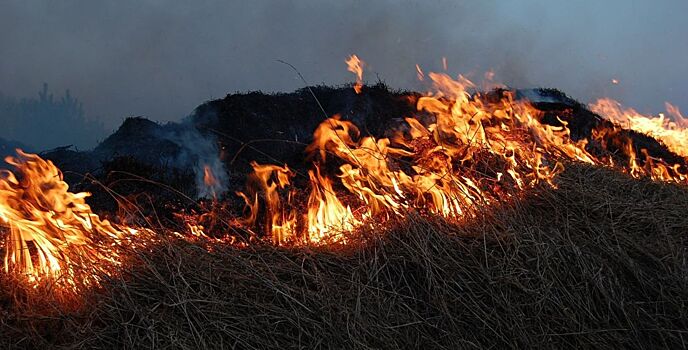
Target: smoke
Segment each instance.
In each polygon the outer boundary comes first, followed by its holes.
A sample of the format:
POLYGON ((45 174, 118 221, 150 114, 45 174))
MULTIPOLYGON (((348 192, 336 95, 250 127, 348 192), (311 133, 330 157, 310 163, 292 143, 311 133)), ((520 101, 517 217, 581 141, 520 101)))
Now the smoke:
POLYGON ((162 160, 163 162, 177 168, 186 169, 193 169, 195 176, 197 192, 197 198, 210 198, 226 192, 228 183, 228 174, 220 158, 220 152, 215 137, 211 135, 204 135, 199 132, 188 119, 179 125, 172 128, 158 129, 155 136, 170 141, 179 146, 180 151, 174 158, 162 160), (209 176, 213 181, 208 181, 209 176))
POLYGON ((114 128, 125 116, 142 115, 159 121, 178 120, 202 102, 237 90, 290 91, 303 85, 289 68, 275 61, 280 58, 295 65, 311 83, 337 84, 354 80, 342 61, 354 52, 367 62, 366 81, 382 79, 395 88, 425 89, 414 79, 416 62, 426 71, 441 70, 441 57, 447 57, 450 74, 462 73, 477 79, 489 68, 496 73, 495 79, 515 87, 553 86, 585 102, 604 96, 614 97, 643 112, 660 111, 665 100, 688 109, 688 66, 682 61, 688 52, 687 25, 688 1, 672 0, 660 2, 598 1, 555 2, 541 0, 519 1, 400 1, 384 0, 372 2, 356 0, 334 1, 154 1, 125 0, 113 2, 71 1, 5 1, 0 12, 0 91, 17 96, 30 96, 44 80, 60 92, 68 88, 109 128, 114 128), (611 79, 619 79, 619 85, 611 84, 611 79))

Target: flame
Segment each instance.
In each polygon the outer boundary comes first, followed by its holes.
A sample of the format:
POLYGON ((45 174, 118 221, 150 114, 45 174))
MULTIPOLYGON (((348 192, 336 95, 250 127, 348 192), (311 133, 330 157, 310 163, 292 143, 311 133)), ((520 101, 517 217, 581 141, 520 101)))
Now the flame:
POLYGON ((0 226, 9 230, 5 243, 4 272, 14 271, 27 277, 28 281, 37 281, 46 278, 58 279, 72 286, 97 282, 97 276, 83 272, 80 268, 87 268, 106 273, 113 267, 121 264, 119 254, 112 248, 123 236, 137 233, 137 231, 119 228, 100 218, 92 212, 85 200, 89 193, 71 193, 62 178, 62 174, 52 162, 43 160, 38 156, 17 150, 18 157, 6 157, 6 162, 16 167, 17 175, 7 169, 0 172, 0 226))
POLYGON ((320 176, 320 170, 316 166, 316 171, 309 171, 309 176, 311 184, 311 193, 308 200, 308 211, 307 215, 308 231, 308 240, 315 243, 323 241, 327 239, 331 241, 343 241, 343 239, 339 239, 338 235, 343 232, 350 231, 361 224, 354 216, 350 208, 343 205, 337 197, 334 191, 330 179, 320 176))
POLYGON ((361 93, 363 85, 363 68, 365 64, 362 60, 359 59, 357 55, 353 54, 346 61, 348 71, 353 72, 356 76, 356 81, 354 85, 354 89, 357 94, 361 93))
POLYGON ((212 195, 213 198, 217 198, 216 188, 218 188, 220 184, 209 165, 204 165, 203 170, 203 181, 206 188, 212 195))
MULTIPOLYGON (((476 85, 465 77, 430 72, 426 75, 416 66, 419 77, 432 84, 434 91, 410 100, 415 102, 418 113, 407 117, 383 139, 364 134, 354 123, 335 115, 321 122, 314 132, 312 142, 306 149, 310 162, 307 177, 309 193, 301 193, 293 184, 298 174, 287 165, 260 164, 252 162, 245 190, 237 193, 244 200, 246 209, 241 224, 251 231, 259 230, 276 245, 303 244, 347 243, 346 234, 372 221, 382 222, 394 217, 402 217, 412 211, 427 215, 437 215, 457 221, 472 217, 492 204, 516 198, 535 186, 556 186, 553 180, 569 161, 615 167, 635 177, 650 177, 657 180, 688 183, 685 166, 654 157, 631 138, 624 126, 659 139, 677 155, 688 157, 688 123, 677 107, 667 104, 667 114, 672 118, 643 116, 631 109, 623 110, 618 102, 606 99, 599 101, 591 108, 614 122, 594 127, 590 139, 573 140, 566 122, 560 118, 556 126, 542 122, 544 115, 527 100, 517 99, 512 91, 500 89, 487 93, 478 92, 476 85), (608 153, 590 153, 598 147, 608 153)), ((6 232, 4 270, 25 276, 32 282, 43 280, 63 281, 70 287, 98 284, 102 275, 110 275, 123 265, 126 255, 122 247, 136 237, 142 246, 155 239, 152 230, 111 223, 95 214, 85 200, 89 193, 71 193, 58 168, 51 162, 18 150, 18 156, 5 159, 16 169, 16 174, 8 170, 0 171, 0 229, 6 232)), ((171 232, 177 236, 211 240, 200 220, 185 220, 188 233, 171 232)), ((347 61, 349 70, 357 74, 356 92, 361 93, 363 63, 354 54, 347 61)), ((214 189, 219 180, 206 164, 203 178, 205 185, 214 189)), ((486 79, 491 81, 494 73, 488 72, 486 79)))
POLYGON ((205 165, 204 168, 204 183, 207 187, 212 188, 218 185, 218 181, 212 171, 212 170, 209 165, 205 165))
POLYGON ((249 177, 247 188, 247 193, 240 192, 236 193, 243 198, 250 214, 245 219, 246 226, 252 226, 256 224, 260 211, 260 206, 259 195, 263 194, 265 204, 267 221, 265 225, 275 244, 279 245, 291 240, 296 240, 295 236, 296 214, 292 207, 292 199, 294 195, 294 191, 289 191, 286 202, 282 200, 278 192, 281 189, 287 189, 290 185, 290 179, 295 174, 286 166, 262 165, 252 161, 251 165, 254 171, 249 177))
POLYGON ((204 231, 204 227, 201 225, 196 225, 188 223, 187 226, 191 234, 196 237, 207 237, 207 236, 204 231))
POLYGON ((614 122, 631 129, 648 135, 662 142, 673 152, 684 157, 688 157, 688 124, 685 119, 681 114, 678 108, 668 103, 665 104, 669 115, 673 117, 673 121, 661 113, 657 116, 650 116, 641 114, 632 108, 624 109, 619 102, 608 98, 604 98, 597 101, 590 106, 592 111, 614 122))
MULTIPOLYGON (((468 93, 474 84, 462 76, 455 80, 444 74, 429 73, 437 92, 420 98, 417 103, 418 110, 435 115, 433 121, 409 117, 394 137, 377 139, 371 136, 362 136, 356 125, 336 115, 322 122, 315 131, 313 143, 307 147, 307 152, 319 156, 320 162, 314 163, 309 175, 311 186, 304 229, 310 242, 318 242, 330 237, 332 232, 355 229, 365 220, 374 217, 383 219, 393 216, 403 216, 409 210, 419 209, 449 218, 459 219, 466 215, 473 215, 476 208, 513 195, 518 192, 541 182, 552 184, 553 177, 563 169, 562 160, 577 161, 599 164, 585 149, 586 142, 573 142, 566 127, 556 127, 540 123, 538 111, 524 101, 515 101, 508 91, 497 103, 482 95, 468 93), (357 200, 358 208, 354 210, 342 203, 341 196, 336 194, 331 180, 323 175, 320 164, 331 158, 343 163, 339 168, 338 181, 357 200)), ((268 199, 267 212, 279 211, 273 203, 280 203, 272 184, 262 181, 262 189, 268 199)), ((257 202, 256 197, 244 196, 250 209, 249 221, 255 221, 257 202)), ((273 220, 272 227, 282 227, 285 221, 273 220)), ((260 176, 260 169, 254 165, 257 171, 253 176, 260 176)), ((290 223, 289 227, 301 226, 290 223)))
POLYGON ((417 63, 415 66, 417 75, 417 79, 420 81, 424 81, 425 76, 424 73, 421 68, 417 63))
MULTIPOLYGON (((254 164, 255 173, 250 176, 259 178, 270 222, 266 231, 271 233, 276 244, 287 243, 281 230, 288 226, 290 237, 306 237, 290 241, 317 243, 337 240, 341 231, 349 231, 361 226, 370 218, 383 221, 394 216, 403 216, 413 210, 457 220, 475 215, 477 210, 493 203, 512 198, 541 183, 554 187, 553 178, 562 171, 566 162, 580 162, 603 166, 615 166, 613 158, 592 155, 587 148, 590 141, 599 142, 603 149, 614 146, 626 157, 627 163, 621 169, 635 177, 647 176, 664 181, 686 182, 687 178, 679 164, 671 165, 660 159, 651 158, 645 149, 638 150, 631 139, 616 126, 593 130, 592 138, 574 141, 564 120, 557 126, 541 123, 542 113, 525 100, 516 100, 512 91, 502 90, 498 95, 477 93, 476 85, 461 75, 455 79, 445 74, 428 73, 435 91, 417 99, 418 117, 407 117, 391 138, 364 136, 355 124, 336 115, 323 121, 315 130, 313 141, 305 150, 317 159, 308 173, 311 187, 304 215, 298 215, 293 205, 285 205, 276 189, 289 182, 269 180, 272 176, 261 175, 266 168, 272 173, 287 173, 289 168, 254 164), (340 164, 335 182, 323 174, 322 165, 330 161, 340 164), (334 191, 338 184, 344 191, 334 191)), ((248 222, 255 222, 260 207, 257 194, 243 195, 250 210, 248 222)), ((681 115, 677 108, 672 108, 671 115, 681 115)), ((420 79, 425 77, 420 68, 416 66, 420 79)), ((494 73, 488 72, 485 79, 491 80, 494 73)), ((287 202, 292 200, 292 192, 288 192, 287 202)))

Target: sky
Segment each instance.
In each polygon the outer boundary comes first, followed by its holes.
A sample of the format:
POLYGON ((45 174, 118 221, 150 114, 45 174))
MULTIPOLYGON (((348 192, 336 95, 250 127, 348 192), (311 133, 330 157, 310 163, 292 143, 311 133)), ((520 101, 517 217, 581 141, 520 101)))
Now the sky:
POLYGON ((141 115, 160 121, 178 121, 204 101, 238 91, 291 91, 304 86, 294 72, 276 60, 284 60, 296 66, 310 83, 342 84, 353 81, 353 75, 347 71, 343 60, 354 52, 369 64, 365 79, 374 83, 378 78, 397 88, 425 89, 416 80, 415 63, 429 71, 441 69, 441 57, 447 57, 449 73, 480 77, 487 69, 496 72, 495 79, 514 87, 556 87, 585 103, 607 95, 643 112, 661 112, 666 100, 688 110, 688 20, 688 0, 640 1, 509 1, 359 0, 315 1, 257 0, 253 1, 67 0, 61 1, 7 0, 0 3, 0 93, 20 98, 34 96, 45 81, 56 92, 67 89, 82 101, 87 115, 113 130, 128 116, 141 115))

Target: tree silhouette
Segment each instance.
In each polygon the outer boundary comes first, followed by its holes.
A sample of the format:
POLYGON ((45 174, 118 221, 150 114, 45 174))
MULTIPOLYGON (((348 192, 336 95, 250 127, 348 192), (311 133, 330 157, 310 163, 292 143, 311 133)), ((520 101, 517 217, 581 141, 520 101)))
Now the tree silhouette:
POLYGON ((66 90, 63 96, 56 99, 53 94, 49 91, 48 84, 44 83, 38 94, 38 98, 26 98, 18 99, 0 94, 0 137, 11 140, 15 140, 31 146, 39 150, 43 150, 65 145, 74 145, 80 148, 92 148, 105 134, 105 129, 101 122, 86 117, 82 103, 76 97, 72 96, 70 90, 66 90))

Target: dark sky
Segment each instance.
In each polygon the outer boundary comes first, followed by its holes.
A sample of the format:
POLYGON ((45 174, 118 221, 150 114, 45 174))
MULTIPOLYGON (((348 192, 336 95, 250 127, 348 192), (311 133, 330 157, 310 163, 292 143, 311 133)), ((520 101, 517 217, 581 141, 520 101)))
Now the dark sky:
POLYGON ((144 1, 140 0, 96 1, 3 1, 0 6, 0 93, 18 97, 34 96, 45 81, 57 92, 68 88, 83 101, 87 114, 102 120, 109 129, 115 128, 127 115, 144 115, 157 120, 178 120, 203 101, 239 90, 290 91, 303 86, 291 69, 275 61, 282 58, 296 66, 311 83, 336 84, 353 81, 343 62, 350 53, 356 53, 371 66, 365 77, 374 82, 377 75, 393 87, 417 87, 414 65, 418 63, 427 70, 440 69, 442 56, 447 56, 450 72, 481 76, 488 68, 495 71, 496 79, 516 87, 544 86, 557 87, 586 103, 601 96, 611 96, 642 111, 660 111, 667 100, 688 110, 688 20, 688 1, 427 1, 322 1, 144 1), (620 85, 611 85, 611 78, 619 79, 620 85))

